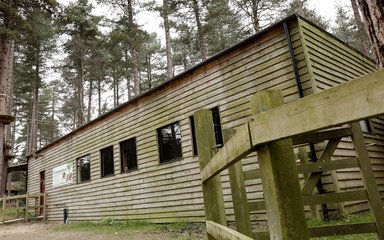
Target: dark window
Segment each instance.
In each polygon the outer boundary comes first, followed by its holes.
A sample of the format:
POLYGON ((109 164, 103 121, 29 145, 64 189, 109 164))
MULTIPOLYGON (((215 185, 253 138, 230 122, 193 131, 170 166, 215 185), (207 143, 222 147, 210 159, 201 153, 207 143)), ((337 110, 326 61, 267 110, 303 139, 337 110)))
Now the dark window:
POLYGON ((121 171, 124 172, 131 171, 129 170, 137 169, 137 159, 136 146, 136 142, 135 138, 132 138, 127 140, 120 143, 121 164, 121 171))
POLYGON ((174 123, 158 129, 157 130, 159 146, 160 163, 162 163, 181 158, 182 157, 181 138, 180 127, 179 123, 174 123))
POLYGON ((114 174, 114 167, 113 150, 113 146, 110 146, 100 151, 101 157, 101 175, 102 177, 112 175, 114 174))
POLYGON ((198 155, 196 139, 195 129, 194 122, 194 117, 192 116, 190 116, 190 122, 191 130, 192 146, 192 152, 194 156, 197 156, 198 155))
POLYGON ((215 136, 216 146, 221 147, 223 146, 223 140, 221 127, 220 116, 219 108, 218 107, 214 107, 216 108, 211 109, 212 113, 214 128, 215 136))
POLYGON ((90 155, 86 155, 77 159, 77 182, 79 183, 90 180, 90 155))
POLYGON ((363 120, 362 119, 359 123, 361 127, 362 131, 362 132, 367 133, 373 133, 373 129, 371 125, 371 122, 367 119, 363 120))

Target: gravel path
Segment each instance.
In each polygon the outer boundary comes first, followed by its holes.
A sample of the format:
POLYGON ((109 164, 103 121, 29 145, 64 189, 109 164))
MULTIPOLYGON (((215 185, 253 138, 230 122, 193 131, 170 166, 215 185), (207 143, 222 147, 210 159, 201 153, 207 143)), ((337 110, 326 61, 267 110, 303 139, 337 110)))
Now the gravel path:
MULTIPOLYGON (((180 239, 178 240, 191 239, 186 235, 181 235, 175 236, 174 234, 165 232, 166 233, 150 233, 132 232, 132 234, 122 236, 117 233, 113 234, 106 234, 94 233, 86 231, 76 232, 78 231, 58 231, 53 229, 61 223, 51 223, 47 224, 41 223, 30 223, 26 224, 20 223, 13 223, 15 224, 4 225, 6 226, 0 225, 0 240, 67 240, 71 239, 78 240, 102 240, 106 239, 111 240, 157 240, 180 239)), ((202 236, 198 236, 197 238, 193 237, 192 239, 201 239, 202 236)))

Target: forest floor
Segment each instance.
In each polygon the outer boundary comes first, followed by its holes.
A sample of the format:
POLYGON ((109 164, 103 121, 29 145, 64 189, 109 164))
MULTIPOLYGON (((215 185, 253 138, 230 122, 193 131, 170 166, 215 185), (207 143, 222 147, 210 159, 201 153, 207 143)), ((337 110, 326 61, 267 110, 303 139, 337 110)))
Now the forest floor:
POLYGON ((27 224, 21 223, 17 223, 6 225, 0 225, 0 240, 66 240, 70 239, 83 240, 102 240, 106 239, 111 240, 166 240, 170 239, 179 240, 184 240, 197 239, 201 240, 206 239, 204 227, 200 224, 149 224, 145 223, 113 224, 99 224, 89 223, 71 224, 51 223, 36 222, 27 224))

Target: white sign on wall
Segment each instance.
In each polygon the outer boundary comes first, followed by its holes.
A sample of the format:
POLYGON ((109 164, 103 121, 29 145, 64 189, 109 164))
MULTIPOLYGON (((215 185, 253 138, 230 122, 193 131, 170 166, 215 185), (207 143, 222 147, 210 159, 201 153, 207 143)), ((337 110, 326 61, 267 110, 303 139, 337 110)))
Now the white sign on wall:
POLYGON ((64 185, 68 184, 73 183, 73 163, 71 162, 69 163, 67 163, 54 168, 53 168, 52 172, 53 178, 52 183, 53 187, 61 186, 64 185))

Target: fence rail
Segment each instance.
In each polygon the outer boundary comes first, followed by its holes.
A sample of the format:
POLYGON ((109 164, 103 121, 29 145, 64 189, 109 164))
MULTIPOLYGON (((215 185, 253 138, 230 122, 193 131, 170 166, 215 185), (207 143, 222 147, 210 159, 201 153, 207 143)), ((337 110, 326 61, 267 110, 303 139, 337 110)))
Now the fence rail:
POLYGON ((47 207, 46 203, 47 193, 46 192, 42 193, 35 193, 33 194, 27 193, 23 195, 9 196, 4 195, 0 200, 2 208, 1 215, 1 223, 5 224, 7 221, 23 220, 27 222, 32 218, 43 218, 45 221, 47 218, 47 207), (33 210, 32 214, 30 210, 33 210))
POLYGON ((336 232, 338 235, 371 232, 377 232, 380 239, 384 239, 384 210, 360 127, 357 121, 371 117, 384 114, 382 103, 384 96, 384 69, 330 89, 284 105, 280 91, 262 91, 256 94, 251 103, 252 117, 249 122, 228 132, 228 140, 216 154, 214 147, 215 143, 211 112, 201 109, 194 114, 197 142, 207 224, 208 239, 248 239, 254 237, 289 240, 331 235, 336 232), (375 222, 361 224, 320 227, 307 229, 304 213, 304 205, 356 200, 368 199, 375 222), (360 191, 312 195, 313 189, 321 177, 323 171, 360 166, 365 189, 360 191), (293 144, 315 141, 326 136, 329 140, 317 163, 306 164, 301 166, 296 165, 293 150, 293 144), (220 173, 228 167, 237 229, 240 233, 227 228, 220 173), (357 158, 329 162, 342 137, 352 134, 357 158), (263 187, 265 201, 248 202, 244 182, 254 176, 261 178, 263 187), (269 229, 269 233, 253 233, 250 224, 249 211, 266 209, 269 229), (257 151, 260 170, 243 174, 240 160, 253 151, 257 151), (320 132, 313 132, 338 126, 351 123, 351 128, 320 132), (298 172, 305 173, 308 177, 303 189, 300 188, 298 172))

